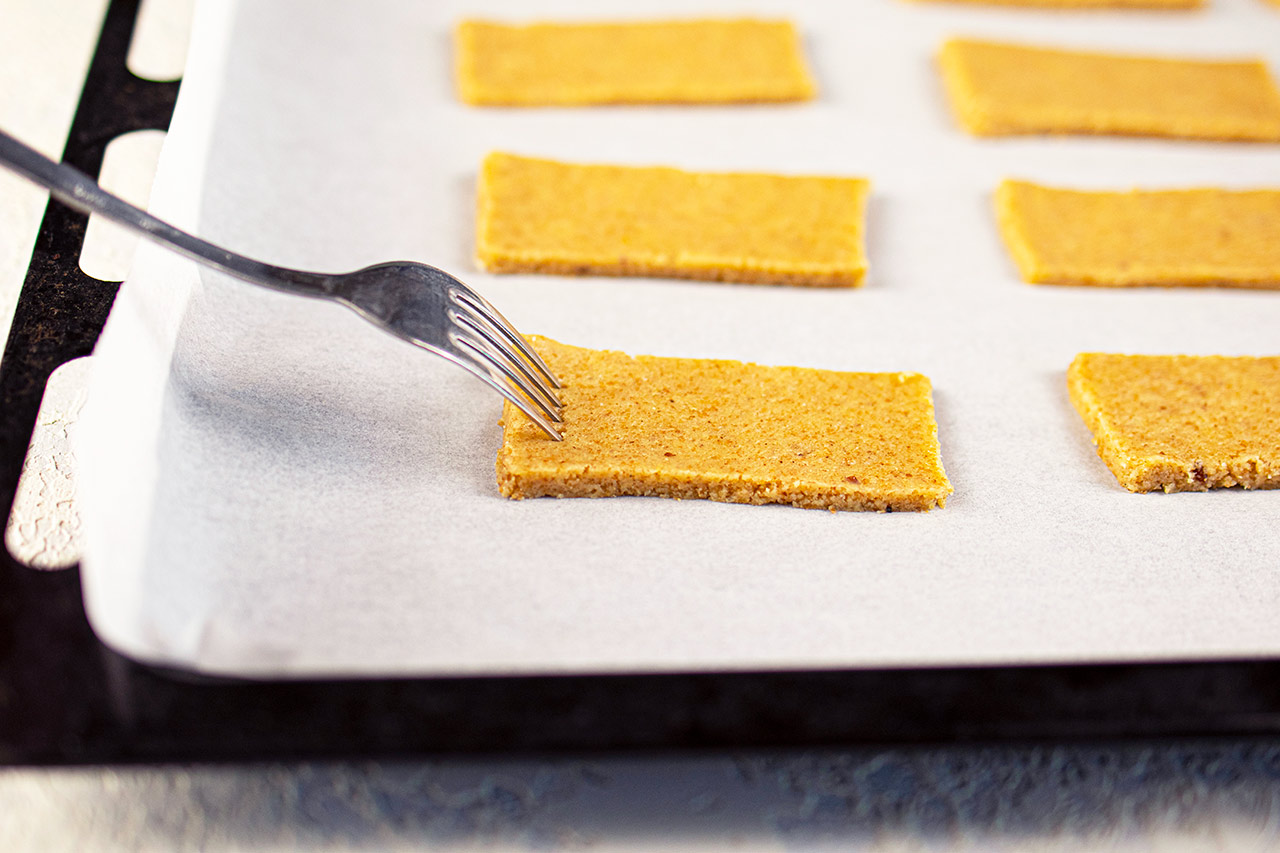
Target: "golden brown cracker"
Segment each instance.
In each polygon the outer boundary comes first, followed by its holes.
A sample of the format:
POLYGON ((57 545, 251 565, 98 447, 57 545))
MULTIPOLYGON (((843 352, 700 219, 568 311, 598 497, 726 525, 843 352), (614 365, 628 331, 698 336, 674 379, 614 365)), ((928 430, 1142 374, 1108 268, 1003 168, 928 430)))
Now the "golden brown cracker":
POLYGON ((644 103, 718 103, 800 101, 814 98, 815 86, 804 60, 799 37, 792 23, 777 20, 717 19, 701 20, 600 23, 537 23, 520 26, 473 20, 460 22, 455 32, 456 78, 460 99, 469 104, 518 106, 644 103))
POLYGON ((867 265, 863 244, 865 202, 869 186, 865 179, 745 173, 700 173, 669 168, 574 164, 495 153, 486 158, 480 173, 476 257, 486 270, 504 273, 523 272, 674 277, 739 282, 855 287, 862 282, 867 265))
POLYGON ((929 379, 915 373, 850 373, 792 367, 769 367, 733 361, 642 356, 572 347, 542 337, 530 340, 563 383, 563 442, 554 441, 510 403, 503 412, 504 441, 496 462, 501 493, 511 498, 555 497, 655 496, 846 510, 924 510, 942 506, 952 490, 941 464, 929 379))
POLYGON ((1212 488, 1239 486, 1248 489, 1280 488, 1280 357, 1246 357, 1083 353, 1075 358, 1067 373, 1069 396, 1093 435, 1099 455, 1124 487, 1134 492, 1165 491, 1202 491, 1212 488))
POLYGON ((1024 181, 1007 180, 997 189, 995 202, 1002 235, 1026 282, 1108 286, 1223 286, 1280 289, 1280 190, 1232 191, 1212 188, 1119 192, 1085 191, 1051 188, 1024 181))
POLYGON ((1205 4, 1205 0, 946 0, 946 2, 965 3, 973 5, 993 5, 1072 10, 1099 9, 1134 9, 1138 10, 1189 9, 1202 8, 1205 4))
POLYGON ((962 125, 974 134, 984 136, 1039 133, 1118 134, 1224 140, 1280 141, 1280 92, 1262 61, 1212 61, 1144 57, 1039 48, 956 38, 945 43, 939 56, 943 77, 954 110, 962 125))

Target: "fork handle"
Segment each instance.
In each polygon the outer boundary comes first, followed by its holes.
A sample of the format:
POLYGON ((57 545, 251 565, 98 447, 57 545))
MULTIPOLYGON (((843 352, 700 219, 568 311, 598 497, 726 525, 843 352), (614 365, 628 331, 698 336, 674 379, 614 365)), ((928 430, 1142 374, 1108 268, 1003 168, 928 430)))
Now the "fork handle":
POLYGON ((0 164, 50 191, 54 197, 71 207, 85 213, 96 213, 162 244, 187 257, 246 281, 296 294, 321 297, 331 295, 333 277, 270 265, 229 251, 181 230, 104 190, 90 177, 70 165, 54 161, 0 129, 0 164))

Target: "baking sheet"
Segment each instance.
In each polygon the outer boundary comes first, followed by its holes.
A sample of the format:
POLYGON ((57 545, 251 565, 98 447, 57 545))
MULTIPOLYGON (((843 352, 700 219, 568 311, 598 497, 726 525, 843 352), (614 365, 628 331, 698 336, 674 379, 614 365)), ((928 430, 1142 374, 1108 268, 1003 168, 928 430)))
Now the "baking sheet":
POLYGON ((1280 186, 1280 147, 1129 139, 968 139, 951 122, 931 58, 946 35, 1197 56, 1261 55, 1280 70, 1280 15, 1257 0, 1218 0, 1196 13, 1057 13, 899 2, 649 2, 644 15, 749 14, 790 17, 801 27, 822 94, 812 105, 551 109, 472 109, 453 100, 448 31, 463 14, 507 19, 628 17, 626 4, 569 0, 429 3, 206 0, 200 5, 186 78, 153 193, 152 211, 225 245, 275 263, 335 271, 395 258, 423 259, 460 274, 499 305, 519 328, 583 346, 851 370, 920 371, 933 379, 943 460, 956 492, 942 511, 866 515, 653 499, 505 501, 494 484, 500 399, 464 373, 385 335, 341 307, 265 292, 144 247, 99 345, 82 434, 85 596, 91 622, 105 642, 144 661, 227 675, 274 676, 671 671, 1169 659, 1280 654, 1280 492, 1129 495, 1105 469, 1066 397, 1064 370, 1077 351, 1272 354, 1280 350, 1280 292, 1032 287, 1021 283, 996 234, 989 193, 1006 175, 1077 187, 1280 186), (571 160, 870 176, 868 285, 837 291, 631 279, 484 275, 472 261, 475 172, 490 149, 571 160))

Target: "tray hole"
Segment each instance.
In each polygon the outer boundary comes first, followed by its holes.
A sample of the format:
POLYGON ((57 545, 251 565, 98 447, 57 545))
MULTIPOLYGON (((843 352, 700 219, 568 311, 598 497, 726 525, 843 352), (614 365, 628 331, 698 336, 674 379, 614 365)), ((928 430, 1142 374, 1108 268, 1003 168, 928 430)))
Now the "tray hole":
POLYGON ((182 76, 187 56, 194 4, 194 0, 142 0, 126 60, 126 66, 130 72, 141 78, 156 81, 173 81, 182 76))
MULTIPOLYGON (((124 134, 112 140, 106 147, 99 181, 103 188, 138 206, 146 207, 165 133, 157 130, 143 130, 124 134)), ((95 214, 90 214, 79 260, 80 268, 88 275, 103 281, 122 281, 128 275, 140 236, 134 232, 117 225, 95 214)))
POLYGON ((66 569, 79 562, 81 551, 81 523, 75 500, 76 468, 73 446, 74 436, 85 399, 90 357, 82 357, 66 363, 52 373, 47 384, 16 492, 14 505, 5 529, 5 544, 10 554, 19 562, 32 568, 46 570, 66 569))

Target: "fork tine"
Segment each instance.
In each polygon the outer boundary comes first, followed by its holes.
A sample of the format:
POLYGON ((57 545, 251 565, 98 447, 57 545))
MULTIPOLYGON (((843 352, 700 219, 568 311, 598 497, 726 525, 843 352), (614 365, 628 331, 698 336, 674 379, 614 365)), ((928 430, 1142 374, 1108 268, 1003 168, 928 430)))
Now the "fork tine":
POLYGON ((548 437, 556 441, 563 441, 563 436, 555 425, 521 393, 524 389, 519 386, 507 384, 511 381, 505 374, 501 374, 505 382, 495 376, 487 358, 481 357, 483 353, 470 340, 456 335, 455 340, 461 352, 442 353, 446 358, 474 375, 518 408, 546 433, 548 437))
POLYGON ((465 328, 485 343, 489 354, 504 364, 514 365, 523 378, 523 382, 518 382, 522 387, 533 386, 525 390, 554 415, 554 419, 559 421, 558 412, 563 404, 553 390, 508 346, 504 337, 498 335, 480 318, 450 308, 449 317, 454 324, 465 328))
POLYGON ((495 349, 491 343, 481 334, 477 338, 460 333, 466 331, 479 332, 467 318, 459 316, 454 319, 459 325, 460 331, 450 332, 450 338, 456 344, 465 345, 477 359, 503 376, 509 385, 522 393, 541 410, 546 418, 555 423, 562 423, 558 400, 553 404, 545 401, 509 363, 510 357, 495 349))
POLYGON ((487 300, 464 283, 458 282, 451 292, 456 302, 460 302, 469 307, 497 329, 540 373, 553 390, 563 387, 561 383, 539 355, 527 342, 514 326, 487 300))

